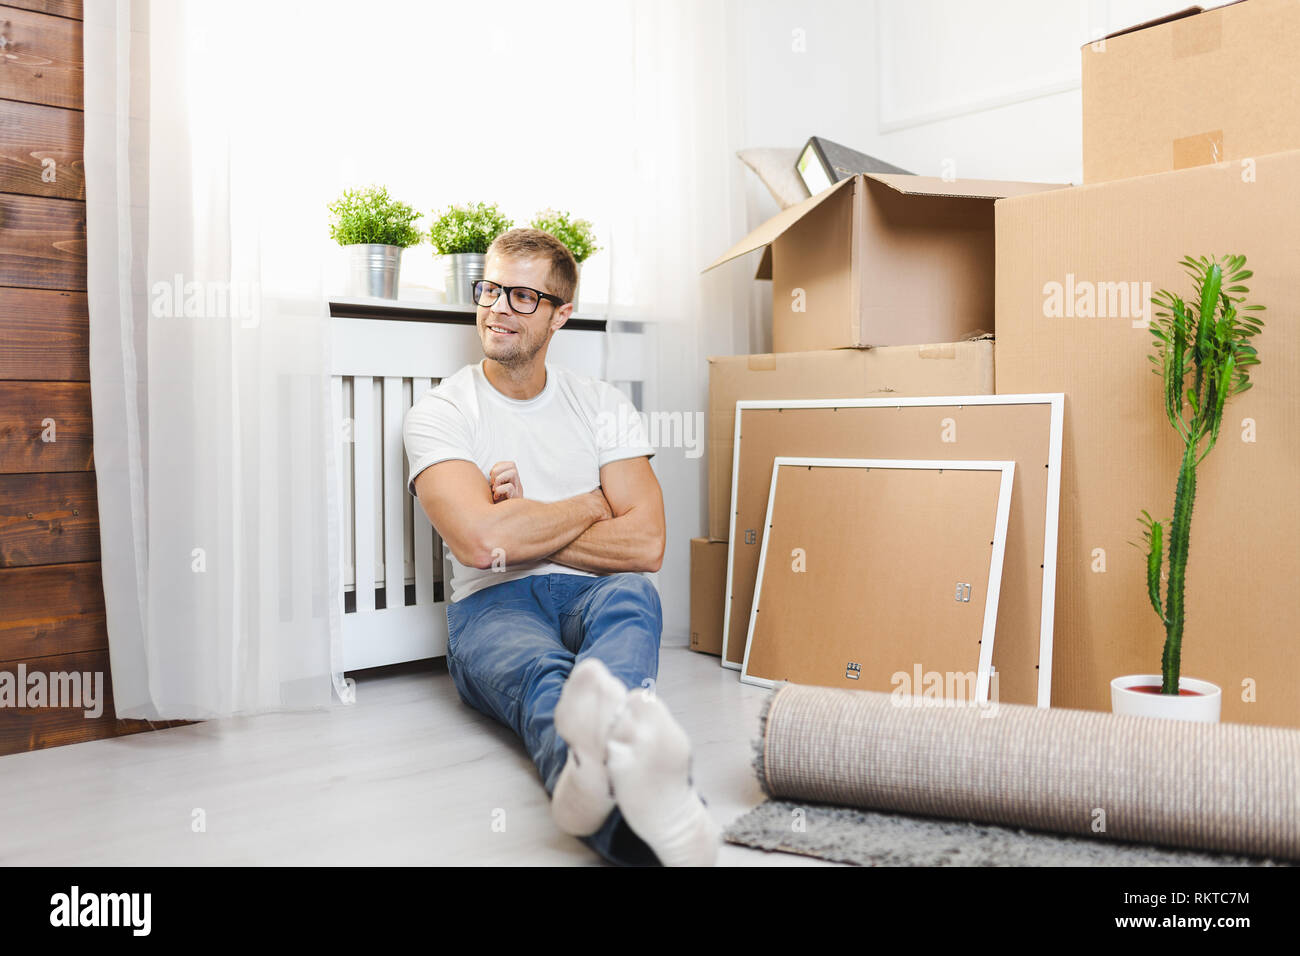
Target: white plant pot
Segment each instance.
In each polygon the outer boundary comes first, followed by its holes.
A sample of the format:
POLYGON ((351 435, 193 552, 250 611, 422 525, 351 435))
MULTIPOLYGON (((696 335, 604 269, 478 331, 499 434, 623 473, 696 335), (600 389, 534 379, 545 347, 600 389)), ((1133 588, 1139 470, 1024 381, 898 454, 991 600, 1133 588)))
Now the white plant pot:
POLYGON ((1131 689, 1137 687, 1152 686, 1159 687, 1162 683, 1161 675, 1144 674, 1118 677, 1111 681, 1112 712, 1120 715, 1141 716, 1210 723, 1219 722, 1222 696, 1221 690, 1216 684, 1194 678, 1179 676, 1179 691, 1194 691, 1194 694, 1176 696, 1131 689))

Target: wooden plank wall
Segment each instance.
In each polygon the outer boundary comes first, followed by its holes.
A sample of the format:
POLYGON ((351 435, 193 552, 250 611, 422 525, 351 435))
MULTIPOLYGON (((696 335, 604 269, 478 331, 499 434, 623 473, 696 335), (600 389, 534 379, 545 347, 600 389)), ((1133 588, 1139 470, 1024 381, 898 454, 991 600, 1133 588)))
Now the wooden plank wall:
POLYGON ((172 724, 117 719, 112 707, 93 453, 88 353, 83 125, 82 0, 12 0, 0 5, 0 36, 4 40, 0 66, 0 671, 34 673, 102 673, 103 716, 88 719, 81 708, 0 706, 0 755, 137 732, 172 724))

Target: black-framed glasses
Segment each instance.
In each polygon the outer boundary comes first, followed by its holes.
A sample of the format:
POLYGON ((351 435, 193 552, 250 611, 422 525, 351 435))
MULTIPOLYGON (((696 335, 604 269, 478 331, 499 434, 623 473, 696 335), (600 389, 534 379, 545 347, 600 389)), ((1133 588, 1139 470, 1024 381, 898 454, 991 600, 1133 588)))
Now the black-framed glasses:
POLYGON ((487 279, 481 279, 472 283, 472 299, 477 306, 490 307, 496 302, 502 292, 506 293, 509 306, 517 314, 525 315, 534 313, 543 299, 551 302, 557 307, 564 305, 564 300, 557 296, 528 287, 518 286, 502 286, 487 279))

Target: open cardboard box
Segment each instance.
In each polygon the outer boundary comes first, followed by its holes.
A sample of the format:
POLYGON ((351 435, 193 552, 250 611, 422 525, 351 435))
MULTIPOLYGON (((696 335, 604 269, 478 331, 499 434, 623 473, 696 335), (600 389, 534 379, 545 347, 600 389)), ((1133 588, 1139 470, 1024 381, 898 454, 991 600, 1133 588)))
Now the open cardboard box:
POLYGON ((1300 727, 1300 605, 1293 596, 1300 573, 1300 510, 1295 503, 1300 461, 1300 326, 1294 313, 1300 296, 1300 151, 1258 157, 1249 175, 1233 162, 1013 198, 998 203, 996 387, 1000 393, 1052 390, 1066 393, 1054 649, 1053 706, 1109 710, 1110 680, 1121 675, 1159 672, 1164 632, 1146 595, 1145 558, 1138 518, 1143 508, 1162 521, 1171 514, 1182 444, 1166 417, 1160 376, 1153 374, 1149 297, 1163 287, 1187 298, 1195 293, 1179 262, 1184 256, 1243 254, 1251 271, 1247 301, 1266 305, 1251 389, 1228 400, 1219 441, 1199 469, 1186 582, 1186 624, 1181 672, 1221 686, 1223 721, 1300 727))
POLYGON ((1095 183, 1231 160, 1235 161, 1300 147, 1300 5, 1291 0, 1244 0, 1204 11, 1198 6, 1121 31, 1082 47, 1083 166, 1085 183, 1095 183))
POLYGON ((773 350, 778 353, 854 347, 929 344, 959 341, 993 329, 994 237, 993 201, 1000 198, 1060 188, 1057 184, 956 180, 900 174, 858 174, 770 218, 706 268, 704 272, 757 249, 765 249, 755 278, 773 280, 773 350))

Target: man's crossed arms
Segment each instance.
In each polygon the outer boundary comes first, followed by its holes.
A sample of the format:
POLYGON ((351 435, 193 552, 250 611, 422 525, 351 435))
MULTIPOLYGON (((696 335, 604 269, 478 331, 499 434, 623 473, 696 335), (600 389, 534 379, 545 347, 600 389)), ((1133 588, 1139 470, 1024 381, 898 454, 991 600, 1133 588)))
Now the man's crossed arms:
POLYGON ((466 460, 447 460, 428 467, 415 480, 415 490, 427 515, 461 565, 486 570, 500 564, 519 565, 543 559, 595 574, 660 570, 665 546, 665 523, 662 493, 647 456, 612 461, 600 469, 600 486, 587 493, 554 502, 540 502, 524 497, 521 477, 513 461, 497 462, 486 479, 476 465, 466 460))

